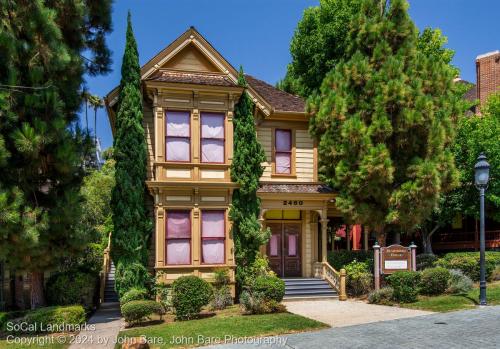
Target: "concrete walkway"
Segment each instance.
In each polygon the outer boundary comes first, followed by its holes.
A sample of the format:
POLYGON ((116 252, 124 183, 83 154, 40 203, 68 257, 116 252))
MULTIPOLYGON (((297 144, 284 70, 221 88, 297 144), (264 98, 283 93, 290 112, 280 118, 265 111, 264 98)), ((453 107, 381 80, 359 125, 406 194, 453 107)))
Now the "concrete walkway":
POLYGON ((266 348, 281 349, 285 348, 302 349, 355 349, 396 349, 400 348, 423 349, 443 348, 464 349, 498 349, 500 345, 500 306, 489 306, 484 308, 446 313, 438 313, 410 318, 370 323, 292 335, 262 338, 260 343, 234 344, 223 345, 216 348, 225 349, 255 349, 266 348), (279 343, 277 339, 282 339, 279 343))
POLYGON ((333 327, 341 327, 374 322, 413 317, 431 314, 431 312, 386 306, 368 304, 363 302, 357 301, 318 300, 316 301, 305 301, 287 302, 286 306, 289 312, 313 319, 327 324, 333 327))
POLYGON ((120 330, 124 328, 124 323, 120 313, 119 303, 103 303, 100 307, 89 320, 87 324, 88 329, 80 332, 75 338, 69 349, 77 349, 100 348, 112 349, 115 345, 117 336, 120 330))

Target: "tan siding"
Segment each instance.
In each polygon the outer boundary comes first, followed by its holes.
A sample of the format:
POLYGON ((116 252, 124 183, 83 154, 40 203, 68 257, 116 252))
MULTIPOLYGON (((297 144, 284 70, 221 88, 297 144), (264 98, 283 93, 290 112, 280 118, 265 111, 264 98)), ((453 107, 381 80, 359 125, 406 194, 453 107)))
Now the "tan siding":
POLYGON ((154 176, 153 168, 154 160, 154 122, 153 111, 149 106, 145 105, 143 111, 143 124, 146 140, 147 150, 148 154, 147 161, 147 179, 152 180, 154 176))
POLYGON ((262 181, 282 181, 291 182, 295 181, 302 182, 314 182, 314 143, 308 134, 307 130, 297 129, 295 131, 295 143, 296 147, 295 156, 295 169, 297 178, 287 179, 272 177, 272 128, 268 127, 257 127, 257 137, 264 149, 267 161, 262 164, 264 167, 264 172, 261 178, 262 181))
POLYGON ((191 45, 189 45, 183 49, 174 57, 163 65, 162 68, 166 68, 179 70, 194 71, 200 71, 217 72, 219 71, 199 50, 191 45))

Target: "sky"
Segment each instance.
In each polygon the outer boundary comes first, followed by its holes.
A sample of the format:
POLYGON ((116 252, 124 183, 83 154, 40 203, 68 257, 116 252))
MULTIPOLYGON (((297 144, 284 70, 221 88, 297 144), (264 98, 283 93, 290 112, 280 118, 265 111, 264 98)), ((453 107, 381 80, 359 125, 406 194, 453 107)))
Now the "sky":
MULTIPOLYGON (((237 69, 241 64, 247 73, 273 84, 285 75, 287 65, 290 61, 289 45, 297 24, 305 8, 318 5, 319 0, 136 0, 115 0, 113 7, 113 32, 107 36, 108 45, 112 52, 112 72, 104 76, 87 78, 87 86, 91 93, 104 96, 119 84, 121 63, 124 48, 127 11, 131 11, 134 31, 138 46, 141 66, 180 35, 192 25, 237 69)), ((452 63, 460 69, 462 78, 475 83, 475 57, 480 54, 500 49, 500 30, 498 24, 498 15, 500 11, 500 0, 410 0, 410 15, 419 29, 423 29, 427 27, 440 28, 448 40, 447 46, 456 52, 452 63)), ((104 149, 112 145, 113 141, 109 122, 105 109, 99 109, 97 117, 97 134, 104 149)), ((90 129, 93 129, 93 112, 89 110, 90 129)), ((85 118, 82 111, 81 124, 85 127, 85 118)))

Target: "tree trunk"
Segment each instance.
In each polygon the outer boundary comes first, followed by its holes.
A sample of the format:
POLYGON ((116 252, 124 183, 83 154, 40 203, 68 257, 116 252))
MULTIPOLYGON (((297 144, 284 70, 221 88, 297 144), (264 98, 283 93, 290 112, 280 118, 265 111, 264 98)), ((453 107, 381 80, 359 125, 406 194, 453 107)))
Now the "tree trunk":
POLYGON ((43 284, 44 276, 43 272, 31 272, 31 309, 35 309, 46 305, 45 301, 43 284))
POLYGON ((422 237, 423 249, 424 253, 429 254, 434 254, 432 248, 432 235, 436 232, 439 227, 437 224, 433 229, 429 232, 425 229, 422 230, 422 237))
POLYGON ((386 242, 387 236, 384 229, 382 227, 381 229, 376 231, 377 242, 378 242, 381 247, 385 247, 386 246, 386 242))
POLYGON ((394 241, 395 239, 394 244, 399 244, 397 245, 401 244, 401 235, 398 231, 396 234, 395 232, 394 241))

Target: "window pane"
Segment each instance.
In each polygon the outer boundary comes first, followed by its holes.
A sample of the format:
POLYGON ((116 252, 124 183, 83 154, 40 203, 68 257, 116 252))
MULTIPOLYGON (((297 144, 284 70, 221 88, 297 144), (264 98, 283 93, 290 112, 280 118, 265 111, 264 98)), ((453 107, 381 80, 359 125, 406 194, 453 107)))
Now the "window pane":
POLYGON ((297 252, 297 235, 293 234, 289 235, 288 236, 288 256, 296 256, 297 252))
POLYGON ((202 155, 202 162, 220 163, 224 163, 224 140, 210 139, 202 139, 202 145, 201 149, 202 155))
POLYGON ((285 173, 290 173, 291 171, 291 160, 290 162, 291 155, 288 153, 276 153, 275 159, 276 161, 276 173, 282 174, 285 173))
POLYGON ((278 256, 279 234, 273 234, 270 239, 270 255, 273 256, 278 256))
POLYGON ((202 237, 224 237, 225 235, 224 228, 225 224, 224 213, 223 211, 202 211, 202 237))
POLYGON ((166 124, 167 122, 166 131, 166 136, 190 137, 189 126, 189 122, 190 116, 189 112, 169 111, 166 114, 166 124))
POLYGON ((167 238, 191 238, 191 233, 190 212, 167 212, 167 238))
POLYGON ((213 138, 224 139, 224 114, 202 114, 201 119, 202 128, 201 133, 202 138, 213 138))
POLYGON ((276 130, 275 136, 275 143, 276 151, 291 151, 291 132, 288 130, 276 130))
POLYGON ((203 256, 202 254, 203 259, 203 263, 212 264, 220 264, 224 263, 224 240, 203 240, 202 246, 203 256))
POLYGON ((186 240, 167 240, 167 264, 191 264, 190 257, 190 240, 186 240))
POLYGON ((166 152, 166 159, 170 161, 190 161, 190 139, 180 138, 167 137, 166 146, 167 151, 166 152))

